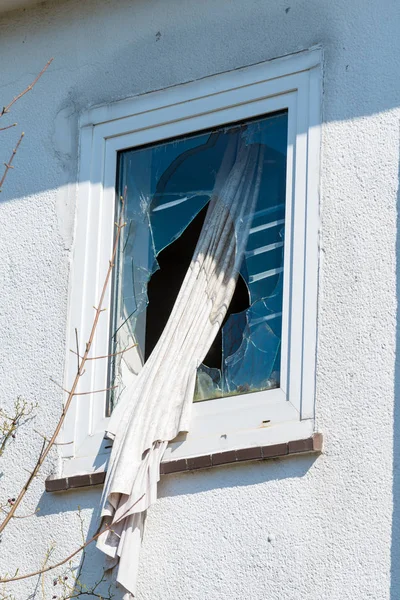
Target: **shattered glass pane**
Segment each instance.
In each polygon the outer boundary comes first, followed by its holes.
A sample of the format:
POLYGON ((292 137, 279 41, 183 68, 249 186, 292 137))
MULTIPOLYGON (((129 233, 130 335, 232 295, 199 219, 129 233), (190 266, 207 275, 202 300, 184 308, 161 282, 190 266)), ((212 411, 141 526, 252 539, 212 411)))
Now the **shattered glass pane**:
POLYGON ((221 369, 210 368, 203 364, 198 369, 194 397, 194 401, 219 397, 223 397, 223 393, 221 379, 221 369))
MULTIPOLYGON (((126 189, 125 217, 126 225, 122 232, 114 278, 114 306, 111 336, 112 342, 111 353, 115 355, 110 368, 110 385, 118 385, 118 393, 135 378, 158 339, 148 332, 161 330, 146 320, 161 317, 163 303, 173 302, 187 267, 185 261, 190 261, 202 224, 203 214, 213 192, 223 159, 232 138, 244 140, 247 147, 253 144, 263 148, 262 178, 254 212, 250 216, 251 222, 240 273, 245 293, 233 300, 220 332, 198 372, 194 401, 257 391, 279 386, 282 307, 287 131, 287 112, 282 112, 268 117, 223 127, 211 131, 124 152, 119 156, 119 193, 126 189), (168 272, 168 282, 164 278, 161 290, 150 294, 155 311, 149 311, 149 281, 158 278, 159 262, 168 272), (168 254, 167 250, 176 246, 177 252, 168 254)), ((117 395, 110 399, 111 405, 119 399, 117 395)))
POLYGON ((236 325, 236 321, 239 315, 232 315, 223 329, 223 352, 224 376, 222 384, 223 390, 223 395, 235 392, 245 393, 279 386, 279 372, 274 371, 280 345, 281 313, 273 313, 268 306, 267 299, 261 299, 254 303, 245 313, 246 323, 241 334, 241 344, 236 352, 230 353, 226 351, 226 347, 230 345, 230 338, 236 325))

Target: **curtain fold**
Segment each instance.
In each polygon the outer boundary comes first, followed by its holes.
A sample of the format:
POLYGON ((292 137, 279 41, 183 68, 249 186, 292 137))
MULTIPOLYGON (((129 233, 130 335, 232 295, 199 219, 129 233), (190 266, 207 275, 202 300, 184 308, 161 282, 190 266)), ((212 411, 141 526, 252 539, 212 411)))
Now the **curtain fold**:
POLYGON ((147 508, 156 500, 160 461, 168 443, 183 431, 188 431, 197 370, 207 353, 224 319, 234 291, 248 236, 252 216, 259 193, 263 163, 263 145, 246 143, 241 137, 238 142, 234 136, 229 143, 219 170, 203 227, 189 268, 166 326, 156 346, 133 384, 125 390, 110 419, 108 436, 114 440, 102 500, 102 514, 105 524, 110 525, 98 539, 98 547, 107 555, 108 567, 118 566, 117 582, 127 591, 123 600, 130 600, 135 594, 140 548, 147 508))

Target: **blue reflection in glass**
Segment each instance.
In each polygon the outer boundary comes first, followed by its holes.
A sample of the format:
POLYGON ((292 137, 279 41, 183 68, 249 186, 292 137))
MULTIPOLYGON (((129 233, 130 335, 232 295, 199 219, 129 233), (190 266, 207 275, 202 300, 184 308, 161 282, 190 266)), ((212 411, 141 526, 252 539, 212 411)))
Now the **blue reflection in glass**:
POLYGON ((148 302, 147 291, 148 282, 158 268, 157 257, 163 250, 178 239, 209 201, 229 139, 233 136, 242 136, 248 144, 264 144, 264 160, 260 190, 252 220, 245 254, 240 272, 249 292, 249 308, 237 314, 231 314, 223 325, 221 369, 211 368, 203 364, 199 368, 195 400, 248 392, 279 386, 281 335, 287 144, 287 112, 218 129, 213 131, 122 153, 120 157, 120 191, 127 189, 126 226, 119 250, 119 266, 116 272, 114 288, 114 351, 118 344, 118 334, 124 327, 129 329, 131 340, 136 342, 143 361, 144 351, 144 319, 148 302))

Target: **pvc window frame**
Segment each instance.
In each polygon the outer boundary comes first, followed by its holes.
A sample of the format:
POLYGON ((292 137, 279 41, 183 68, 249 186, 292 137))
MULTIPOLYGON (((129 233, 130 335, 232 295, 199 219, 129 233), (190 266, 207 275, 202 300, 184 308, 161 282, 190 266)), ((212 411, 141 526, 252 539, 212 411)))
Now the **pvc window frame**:
MULTIPOLYGON (((165 456, 166 460, 185 458, 228 450, 273 444, 309 437, 314 431, 315 366, 316 358, 319 212, 319 185, 322 83, 322 49, 316 48, 306 51, 91 109, 82 115, 80 121, 80 148, 75 235, 70 285, 65 386, 69 386, 76 373, 76 357, 68 351, 75 346, 75 327, 83 346, 93 318, 93 307, 98 300, 113 245, 117 163, 118 152, 135 147, 282 110, 288 110, 288 130, 284 266, 284 279, 281 388, 256 393, 195 403, 193 407, 191 431, 170 443, 165 456)), ((63 476, 104 470, 109 453, 109 442, 103 439, 107 424, 106 409, 106 392, 75 397, 66 417, 62 433, 63 476)), ((89 362, 78 392, 107 388, 107 366, 104 359, 89 362)), ((105 311, 100 319, 92 350, 92 357, 108 354, 110 311, 105 311)), ((110 307, 112 289, 109 285, 104 305, 110 307)))

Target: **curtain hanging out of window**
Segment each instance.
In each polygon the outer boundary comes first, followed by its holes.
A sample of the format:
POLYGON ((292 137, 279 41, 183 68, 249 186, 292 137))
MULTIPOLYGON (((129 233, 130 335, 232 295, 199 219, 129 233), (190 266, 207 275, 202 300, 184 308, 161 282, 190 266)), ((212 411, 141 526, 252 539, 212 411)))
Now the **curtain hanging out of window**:
POLYGON ((102 498, 104 523, 109 526, 98 540, 98 547, 108 556, 109 566, 118 566, 117 580, 126 590, 126 600, 134 597, 135 592, 140 544, 147 507, 155 501, 160 462, 167 443, 183 431, 189 431, 191 406, 195 389, 197 369, 201 364, 221 326, 233 294, 244 254, 255 207, 258 199, 264 164, 264 145, 256 143, 246 143, 246 137, 231 136, 218 172, 202 230, 189 268, 164 331, 150 356, 132 385, 126 388, 112 414, 109 427, 109 435, 114 441, 102 498))

